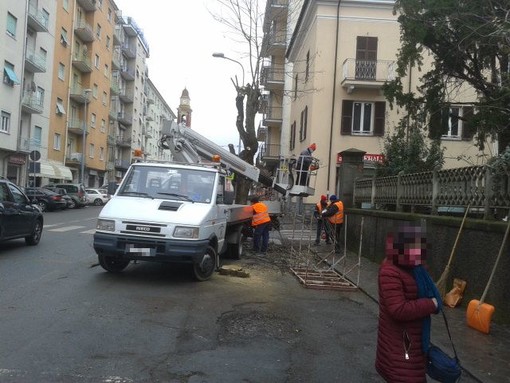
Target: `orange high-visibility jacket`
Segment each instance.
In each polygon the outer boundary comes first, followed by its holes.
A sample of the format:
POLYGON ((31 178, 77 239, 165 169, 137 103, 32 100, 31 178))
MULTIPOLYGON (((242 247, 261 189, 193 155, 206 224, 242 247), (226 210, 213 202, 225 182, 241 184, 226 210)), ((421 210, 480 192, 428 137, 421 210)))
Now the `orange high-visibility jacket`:
POLYGON ((268 209, 266 205, 260 202, 258 202, 254 204, 253 203, 252 207, 254 211, 254 214, 252 218, 252 226, 257 226, 271 221, 271 219, 268 213, 268 209))
POLYGON ((338 200, 334 202, 334 204, 338 210, 333 216, 329 217, 328 218, 329 222, 334 225, 337 224, 342 224, 344 221, 344 213, 343 202, 339 200, 338 200))

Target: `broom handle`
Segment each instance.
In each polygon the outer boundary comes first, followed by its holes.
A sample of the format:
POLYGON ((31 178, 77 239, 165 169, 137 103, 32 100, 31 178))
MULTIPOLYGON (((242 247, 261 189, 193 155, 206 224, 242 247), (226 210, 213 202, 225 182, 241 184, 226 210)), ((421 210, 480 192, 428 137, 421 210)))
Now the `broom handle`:
POLYGON ((447 264, 446 268, 449 268, 453 259, 453 258, 460 235, 464 225, 468 213, 469 211, 470 205, 469 203, 466 209, 458 232, 453 247, 451 251, 450 257, 447 264))
POLYGON ((484 301, 486 296, 493 277, 495 273, 497 266, 503 251, 508 235, 510 231, 510 219, 509 219, 503 240, 497 257, 491 273, 487 284, 480 300, 478 307, 482 305, 484 301))

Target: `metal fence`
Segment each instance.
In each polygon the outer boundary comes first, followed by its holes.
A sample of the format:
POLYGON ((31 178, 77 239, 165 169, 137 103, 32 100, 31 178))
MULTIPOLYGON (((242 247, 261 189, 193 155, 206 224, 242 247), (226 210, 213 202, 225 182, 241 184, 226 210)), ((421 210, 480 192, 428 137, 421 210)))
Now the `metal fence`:
POLYGON ((401 174, 394 176, 356 179, 354 189, 354 206, 363 208, 372 209, 422 213, 435 215, 440 214, 452 214, 463 213, 469 206, 469 212, 485 219, 499 219, 508 215, 510 207, 509 177, 510 171, 508 166, 495 168, 488 165, 483 165, 410 174, 401 174))

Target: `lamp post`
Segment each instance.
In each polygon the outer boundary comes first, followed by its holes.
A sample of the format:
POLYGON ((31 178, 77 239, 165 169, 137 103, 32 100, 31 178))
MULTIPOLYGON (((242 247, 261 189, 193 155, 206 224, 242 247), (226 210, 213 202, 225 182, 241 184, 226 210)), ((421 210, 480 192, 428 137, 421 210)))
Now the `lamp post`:
POLYGON ((84 111, 84 119, 82 133, 82 147, 81 170, 81 180, 80 182, 84 185, 85 185, 84 180, 85 166, 86 144, 86 140, 88 120, 88 110, 87 112, 89 99, 88 100, 89 94, 93 91, 90 89, 84 89, 83 94, 85 98, 84 111))
MULTIPOLYGON (((240 65, 242 70, 242 85, 244 88, 245 82, 245 73, 244 66, 238 61, 230 58, 224 55, 225 54, 220 52, 216 52, 211 55, 216 58, 220 58, 228 60, 236 63, 240 65)), ((241 136, 239 136, 238 151, 238 155, 241 151, 241 136)))

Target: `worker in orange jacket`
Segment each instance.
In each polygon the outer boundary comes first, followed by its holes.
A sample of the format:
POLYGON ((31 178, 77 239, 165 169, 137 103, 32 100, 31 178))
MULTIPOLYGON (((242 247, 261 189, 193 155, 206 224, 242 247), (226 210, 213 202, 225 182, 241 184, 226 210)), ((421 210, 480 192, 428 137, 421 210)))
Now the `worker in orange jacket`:
POLYGON ((259 201, 259 198, 255 196, 250 200, 252 204, 253 211, 252 226, 254 227, 253 240, 253 251, 260 255, 265 255, 268 248, 271 219, 268 212, 268 207, 264 203, 259 201))
POLYGON ((343 202, 338 199, 336 195, 330 195, 330 203, 327 209, 322 213, 322 217, 328 219, 328 227, 332 233, 331 237, 333 237, 335 246, 335 253, 341 253, 341 230, 343 226, 344 218, 344 211, 343 202))

